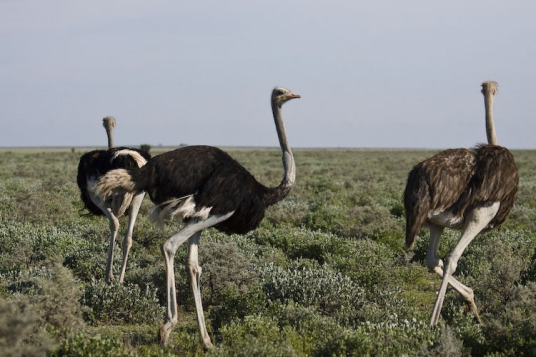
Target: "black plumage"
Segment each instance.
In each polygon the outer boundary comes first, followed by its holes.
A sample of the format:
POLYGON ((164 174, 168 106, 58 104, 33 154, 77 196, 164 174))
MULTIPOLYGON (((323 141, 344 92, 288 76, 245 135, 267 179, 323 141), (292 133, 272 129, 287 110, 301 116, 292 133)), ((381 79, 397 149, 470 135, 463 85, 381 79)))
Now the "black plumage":
POLYGON ((145 193, 134 196, 130 193, 115 195, 107 200, 102 200, 94 194, 94 186, 97 180, 109 171, 120 168, 139 167, 146 163, 150 158, 149 153, 143 150, 125 147, 113 148, 113 131, 116 125, 115 117, 105 117, 102 124, 106 130, 108 138, 108 150, 95 150, 82 155, 78 166, 77 181, 80 191, 80 196, 85 208, 93 215, 104 215, 109 219, 110 239, 106 271, 106 280, 109 284, 113 279, 113 251, 119 227, 118 217, 122 216, 127 209, 129 210, 129 220, 123 243, 123 258, 119 282, 123 282, 129 250, 132 244, 132 235, 135 221, 145 193))
MULTIPOLYGON (((271 204, 275 203, 268 200, 270 194, 273 190, 262 185, 241 165, 225 152, 215 147, 207 146, 190 146, 181 148, 156 156, 140 169, 132 169, 128 170, 136 184, 136 192, 146 191, 155 205, 165 206, 166 202, 173 201, 167 204, 180 204, 181 201, 174 203, 174 199, 192 195, 196 213, 208 207, 211 215, 221 215, 231 212, 235 213, 229 218, 213 227, 225 233, 235 233, 242 234, 256 228, 263 218, 265 209, 271 204)), ((189 221, 187 216, 184 221, 189 221)), ((197 216, 192 213, 191 217, 197 216)))
POLYGON ((202 341, 207 348, 212 346, 205 324, 199 285, 201 270, 198 260, 198 249, 202 229, 213 227, 223 232, 243 234, 256 228, 262 220, 266 208, 287 196, 295 180, 295 168, 294 159, 287 138, 281 113, 281 106, 288 100, 301 97, 283 88, 277 87, 272 91, 271 102, 275 124, 281 148, 284 171, 284 178, 277 187, 269 188, 262 185, 241 165, 222 150, 209 146, 192 146, 180 148, 154 157, 143 167, 112 170, 100 179, 95 188, 97 195, 106 201, 117 194, 147 192, 155 205, 150 218, 160 221, 170 217, 178 217, 185 222, 184 227, 161 246, 165 260, 167 284, 167 310, 164 324, 160 329, 161 344, 167 344, 169 336, 178 319, 175 286, 175 275, 173 264, 175 252, 181 244, 187 241, 189 245, 188 268, 196 307, 197 319, 202 341))
MULTIPOLYGON (((137 153, 147 161, 151 158, 150 154, 143 150, 133 148, 121 147, 105 150, 93 150, 81 156, 78 167, 77 178, 77 183, 80 190, 80 197, 86 209, 93 215, 104 215, 103 211, 95 205, 89 194, 88 182, 96 182, 102 176, 113 169, 138 167, 138 163, 132 155, 116 155, 119 151, 126 150, 130 150, 137 153)), ((120 212, 114 212, 116 215, 120 212)))

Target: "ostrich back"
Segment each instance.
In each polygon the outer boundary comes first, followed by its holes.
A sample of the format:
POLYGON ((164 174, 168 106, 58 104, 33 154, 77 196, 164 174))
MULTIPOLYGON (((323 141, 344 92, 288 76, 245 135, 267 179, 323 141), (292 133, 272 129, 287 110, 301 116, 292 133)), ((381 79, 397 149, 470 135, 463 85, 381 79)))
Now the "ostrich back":
POLYGON ((146 151, 122 147, 105 150, 96 150, 86 153, 81 156, 78 168, 77 179, 77 183, 80 190, 80 196, 85 208, 92 214, 97 215, 105 215, 94 203, 91 199, 88 190, 88 181, 95 181, 110 170, 121 168, 125 168, 138 167, 136 160, 129 155, 122 155, 114 156, 118 151, 125 150, 129 150, 136 151, 148 161, 151 156, 146 151))
POLYGON ((210 215, 222 215, 234 211, 231 217, 215 226, 218 230, 228 233, 235 233, 242 234, 256 228, 263 218, 266 207, 265 200, 266 195, 270 190, 262 185, 242 166, 223 151, 217 148, 209 146, 188 146, 156 156, 139 170, 130 170, 131 174, 138 187, 148 193, 152 201, 158 205, 193 194, 196 212, 210 207, 210 215))
POLYGON ((514 203, 519 179, 517 166, 512 154, 504 147, 493 145, 479 145, 474 150, 460 149, 450 149, 439 153, 419 163, 410 171, 406 188, 404 194, 404 203, 406 211, 406 243, 408 247, 412 246, 416 236, 432 212, 436 214, 448 211, 464 220, 467 210, 494 202, 500 202, 500 207, 498 212, 485 229, 488 230, 498 226, 505 221, 514 203))

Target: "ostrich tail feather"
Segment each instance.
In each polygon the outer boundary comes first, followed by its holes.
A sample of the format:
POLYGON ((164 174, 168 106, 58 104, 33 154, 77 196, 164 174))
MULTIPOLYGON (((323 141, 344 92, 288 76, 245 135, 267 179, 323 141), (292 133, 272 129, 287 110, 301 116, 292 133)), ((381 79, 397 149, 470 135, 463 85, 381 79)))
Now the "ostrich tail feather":
POLYGON ((424 176, 421 171, 421 165, 417 165, 409 174, 406 188, 404 192, 404 204, 406 215, 406 248, 409 250, 413 248, 417 235, 426 222, 427 216, 430 209, 430 203, 429 188, 424 176))
POLYGON ((116 217, 120 217, 124 215, 127 209, 130 207, 134 194, 130 193, 126 193, 123 195, 114 195, 112 198, 112 207, 111 205, 112 210, 116 216, 116 217))
POLYGON ((121 195, 127 193, 135 193, 139 191, 131 173, 126 169, 116 169, 110 171, 99 179, 94 188, 95 194, 104 200, 108 200, 115 195, 121 195))

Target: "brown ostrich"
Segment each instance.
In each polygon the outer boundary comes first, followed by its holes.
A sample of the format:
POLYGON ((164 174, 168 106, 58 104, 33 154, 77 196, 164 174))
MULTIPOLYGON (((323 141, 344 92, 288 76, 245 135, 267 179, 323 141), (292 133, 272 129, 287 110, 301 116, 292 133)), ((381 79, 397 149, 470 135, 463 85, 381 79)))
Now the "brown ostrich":
POLYGON ((461 294, 469 304, 478 322, 481 322, 474 299, 473 290, 460 282, 452 276, 456 269, 458 260, 466 248, 476 235, 499 226, 506 220, 514 203, 518 186, 518 169, 513 156, 506 148, 497 145, 493 116, 493 104, 498 84, 492 81, 482 83, 482 91, 485 99, 487 144, 481 144, 470 150, 462 148, 445 150, 419 163, 410 171, 404 195, 404 202, 406 213, 406 246, 411 249, 419 232, 424 225, 428 226, 430 233, 430 243, 426 258, 426 265, 432 271, 442 276, 442 280, 430 321, 431 326, 437 325, 448 283, 461 294), (438 257, 438 245, 444 228, 461 230, 460 240, 444 262, 438 257))

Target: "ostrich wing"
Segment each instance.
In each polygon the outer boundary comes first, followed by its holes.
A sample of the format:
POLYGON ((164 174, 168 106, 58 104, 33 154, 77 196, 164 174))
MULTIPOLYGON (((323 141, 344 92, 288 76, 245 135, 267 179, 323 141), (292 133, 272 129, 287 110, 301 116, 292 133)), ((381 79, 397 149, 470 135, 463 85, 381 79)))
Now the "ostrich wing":
POLYGON ((467 192, 468 184, 473 176, 476 159, 474 151, 464 149, 450 149, 441 152, 419 164, 421 172, 429 188, 430 204, 430 209, 437 212, 441 212, 450 208, 459 201, 463 194, 467 192))

